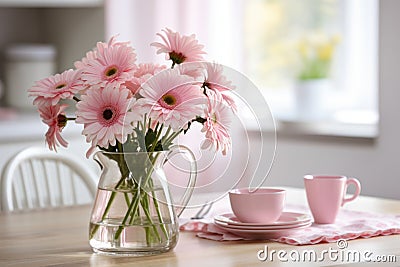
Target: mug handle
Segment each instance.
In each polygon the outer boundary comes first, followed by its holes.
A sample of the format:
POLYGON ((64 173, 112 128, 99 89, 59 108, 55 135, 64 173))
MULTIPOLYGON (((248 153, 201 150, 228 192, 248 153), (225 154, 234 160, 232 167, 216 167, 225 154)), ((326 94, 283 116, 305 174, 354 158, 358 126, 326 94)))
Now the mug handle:
POLYGON ((354 178, 348 178, 346 181, 345 189, 343 198, 341 206, 342 206, 346 203, 352 201, 358 197, 361 191, 361 185, 358 179, 354 178), (348 187, 351 183, 352 184, 355 186, 355 190, 354 194, 350 197, 349 198, 345 198, 345 197, 348 187))
POLYGON ((189 162, 190 164, 189 179, 187 184, 186 189, 180 200, 177 204, 173 204, 176 211, 177 216, 179 217, 184 210, 190 199, 195 187, 197 175, 197 165, 195 157, 193 153, 188 147, 181 145, 174 145, 172 146, 171 146, 168 154, 166 158, 165 162, 172 157, 178 154, 183 154, 189 162))

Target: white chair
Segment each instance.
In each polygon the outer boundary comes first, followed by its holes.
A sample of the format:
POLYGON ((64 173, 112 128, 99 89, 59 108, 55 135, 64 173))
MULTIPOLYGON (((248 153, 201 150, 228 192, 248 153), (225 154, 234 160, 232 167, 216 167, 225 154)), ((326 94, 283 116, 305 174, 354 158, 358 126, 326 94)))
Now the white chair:
POLYGON ((95 198, 97 183, 94 173, 77 159, 65 154, 61 154, 42 148, 32 147, 23 150, 11 158, 6 164, 3 170, 1 178, 1 207, 3 211, 9 211, 38 209, 62 206, 69 206, 89 203, 95 198))

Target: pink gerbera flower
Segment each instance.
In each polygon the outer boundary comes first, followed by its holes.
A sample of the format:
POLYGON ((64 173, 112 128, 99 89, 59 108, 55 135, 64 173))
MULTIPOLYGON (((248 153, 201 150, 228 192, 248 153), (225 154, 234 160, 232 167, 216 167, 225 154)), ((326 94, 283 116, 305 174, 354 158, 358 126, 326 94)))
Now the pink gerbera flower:
POLYGON ((208 96, 209 103, 205 118, 207 120, 204 122, 202 132, 205 132, 206 140, 202 144, 202 149, 209 149, 214 148, 217 150, 221 149, 223 155, 226 155, 227 150, 229 150, 231 146, 231 139, 229 133, 229 129, 231 124, 231 120, 232 112, 230 108, 222 98, 221 94, 217 92, 210 92, 208 96))
POLYGON ((46 139, 46 143, 47 143, 50 150, 56 150, 57 146, 67 147, 68 143, 65 139, 62 138, 61 133, 67 122, 67 118, 64 111, 69 106, 64 104, 65 105, 43 105, 39 106, 38 110, 42 119, 45 124, 50 127, 45 135, 46 139))
POLYGON ((173 65, 182 63, 183 62, 202 61, 204 52, 203 50, 204 46, 198 43, 199 42, 195 39, 195 35, 193 34, 189 36, 181 36, 178 32, 174 32, 167 28, 163 31, 165 34, 165 36, 160 33, 156 34, 161 37, 164 43, 155 42, 150 44, 158 49, 156 54, 166 53, 166 60, 170 59, 173 61, 173 65))
POLYGON ((29 89, 29 96, 33 96, 36 97, 33 103, 42 105, 48 102, 49 105, 55 105, 62 99, 71 99, 75 94, 84 89, 83 84, 81 79, 81 73, 80 71, 69 69, 71 70, 64 71, 63 73, 54 75, 36 82, 34 86, 29 89))
POLYGON ((233 110, 237 109, 234 99, 229 95, 229 91, 235 89, 235 86, 233 86, 231 81, 227 80, 226 76, 223 73, 223 66, 219 64, 213 63, 204 63, 205 70, 205 74, 203 86, 208 88, 214 91, 220 92, 223 99, 230 105, 233 110))
POLYGON ((202 116, 206 101, 205 95, 204 97, 199 86, 193 84, 193 79, 185 75, 180 75, 179 70, 169 69, 154 76, 143 85, 139 93, 144 97, 138 100, 138 105, 142 107, 142 112, 149 114, 153 121, 157 121, 171 127, 175 130, 183 129, 187 127, 188 123, 197 116, 202 116))
POLYGON ((97 51, 102 50, 103 50, 108 47, 122 45, 128 46, 129 42, 117 42, 116 37, 117 36, 112 36, 109 41, 108 43, 100 42, 97 43, 95 48, 93 50, 86 53, 86 57, 82 58, 82 60, 80 61, 76 61, 74 64, 77 69, 82 69, 87 63, 90 60, 96 59, 97 51))
POLYGON ((139 78, 144 77, 148 75, 152 75, 151 76, 156 74, 167 68, 167 66, 163 65, 156 64, 150 63, 142 63, 138 65, 134 73, 134 76, 139 78))
POLYGON ((165 65, 154 64, 152 63, 142 63, 137 66, 137 67, 134 73, 134 77, 128 81, 123 84, 133 93, 131 94, 136 94, 138 91, 141 85, 154 75, 167 68, 166 67, 165 65))
MULTIPOLYGON (((109 84, 103 89, 88 90, 86 95, 82 95, 82 100, 77 103, 76 122, 84 125, 83 133, 86 137, 86 142, 92 142, 92 147, 99 146, 103 148, 108 148, 110 145, 115 146, 117 141, 123 144, 127 141, 127 136, 133 132, 132 122, 140 119, 136 114, 130 111, 130 110, 136 99, 129 97, 131 96, 130 92, 125 86, 121 86, 121 88, 109 84)), ((86 155, 89 156, 92 150, 91 148, 86 155)))
POLYGON ((133 48, 123 43, 114 43, 112 42, 108 44, 99 43, 96 50, 88 53, 86 58, 82 59, 82 61, 75 63, 75 66, 82 71, 82 80, 89 85, 103 85, 111 83, 117 86, 130 79, 134 72, 136 67, 135 63, 136 59, 136 55, 133 48))

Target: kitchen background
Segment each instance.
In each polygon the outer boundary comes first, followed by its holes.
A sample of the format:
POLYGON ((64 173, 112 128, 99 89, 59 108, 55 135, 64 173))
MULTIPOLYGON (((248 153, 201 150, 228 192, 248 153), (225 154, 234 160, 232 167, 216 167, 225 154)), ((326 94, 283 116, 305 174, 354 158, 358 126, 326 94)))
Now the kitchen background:
MULTIPOLYGON (((340 174, 357 177, 362 181, 362 194, 400 199, 398 182, 400 171, 398 151, 400 146, 399 136, 400 92, 397 87, 400 83, 400 60, 397 48, 400 47, 400 36, 396 33, 399 22, 400 2, 396 0, 371 0, 376 6, 376 34, 370 25, 360 25, 366 31, 366 36, 375 40, 376 46, 371 48, 373 53, 363 55, 360 60, 376 59, 375 65, 366 63, 365 73, 360 74, 369 83, 364 88, 370 87, 376 91, 375 101, 368 100, 380 115, 348 121, 319 118, 307 120, 294 117, 292 113, 279 108, 282 97, 274 98, 273 94, 264 94, 273 112, 277 128, 275 144, 275 134, 268 126, 260 132, 250 126, 246 128, 247 138, 242 128, 233 128, 233 142, 234 150, 228 159, 218 156, 213 166, 200 174, 198 182, 207 185, 200 190, 220 190, 226 186, 221 184, 242 178, 240 185, 246 184, 253 175, 258 182, 268 174, 265 185, 303 187, 302 175, 311 173, 340 174), (242 141, 248 138, 250 144, 244 147, 242 141), (257 155, 262 151, 260 163, 257 155), (216 179, 220 182, 208 184, 216 179), (246 165, 240 164, 244 158, 246 165)), ((162 56, 157 57, 148 45, 158 37, 154 34, 167 26, 187 34, 195 33, 209 54, 209 58, 237 69, 254 79, 258 87, 263 87, 264 83, 258 83, 254 70, 246 69, 246 44, 240 41, 248 37, 240 33, 246 32, 246 25, 243 21, 244 15, 240 11, 244 1, 219 1, 218 8, 210 1, 168 1, 168 5, 162 1, 92 0, 57 1, 43 0, 22 0, 14 1, 0 0, 0 48, 1 54, 0 79, 3 83, 0 112, 0 169, 13 154, 23 148, 32 145, 44 146, 45 126, 41 124, 38 114, 26 105, 17 109, 10 106, 8 87, 9 79, 7 65, 18 60, 6 55, 13 44, 30 43, 50 44, 56 49, 55 64, 57 72, 73 67, 73 62, 79 59, 99 41, 107 41, 110 36, 120 33, 119 40, 130 40, 136 49, 140 61, 164 60, 162 56), (223 7, 226 20, 212 24, 213 19, 220 17, 223 7), (231 51, 245 51, 240 55, 231 51), (214 33, 210 33, 210 28, 215 28, 214 33), (225 41, 221 45, 220 38, 225 41)), ((86 161, 89 167, 97 168, 91 159, 85 159, 83 151, 88 147, 80 133, 81 128, 69 123, 64 134, 70 145, 69 150, 60 149, 60 153, 72 153, 86 161)), ((189 136, 181 140, 195 148, 199 145, 192 142, 193 137, 189 136)), ((249 102, 257 112, 263 112, 258 102, 249 102)), ((202 160, 210 161, 210 154, 197 154, 202 160)), ((346 101, 345 93, 337 101, 346 101)), ((347 39, 345 34, 340 43, 345 44, 347 39)), ((365 94, 375 95, 366 89, 365 94)), ((336 0, 342 6, 345 1, 336 0)), ((21 99, 25 99, 26 95, 20 94, 21 99)), ((357 0, 346 2, 361 3, 357 0)))

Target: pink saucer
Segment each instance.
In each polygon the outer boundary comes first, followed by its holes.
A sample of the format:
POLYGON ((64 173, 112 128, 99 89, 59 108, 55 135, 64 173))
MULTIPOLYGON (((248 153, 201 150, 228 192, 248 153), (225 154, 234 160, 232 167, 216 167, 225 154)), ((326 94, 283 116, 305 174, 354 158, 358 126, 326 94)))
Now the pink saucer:
POLYGON ((221 226, 225 228, 233 229, 248 230, 278 230, 291 229, 309 225, 313 222, 310 221, 302 222, 294 224, 286 225, 275 225, 255 226, 250 226, 234 225, 225 223, 220 221, 214 220, 214 224, 221 226))
POLYGON ((287 236, 294 233, 299 230, 302 229, 309 227, 312 223, 313 222, 309 222, 309 223, 303 226, 292 228, 287 229, 265 230, 251 230, 237 229, 229 228, 216 224, 217 226, 218 227, 226 231, 236 235, 239 236, 250 239, 258 239, 256 240, 265 239, 271 239, 278 238, 283 236, 287 236))
POLYGON ((258 227, 263 227, 267 226, 269 227, 274 226, 278 226, 295 225, 303 223, 311 222, 312 220, 311 216, 307 214, 291 212, 283 212, 279 219, 276 221, 272 223, 264 224, 266 223, 247 223, 241 222, 238 220, 234 214, 230 213, 223 214, 215 216, 213 220, 221 222, 231 225, 243 226, 258 227))

